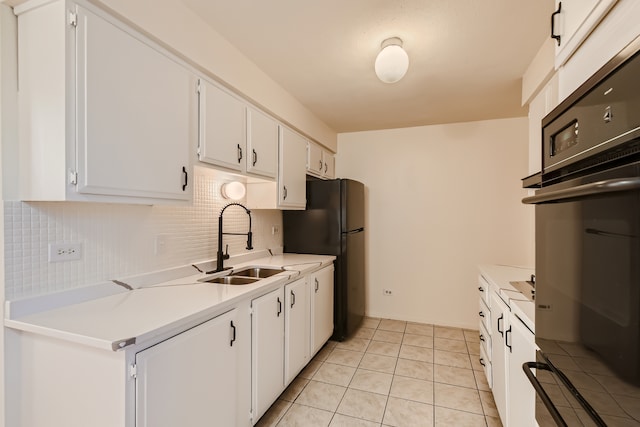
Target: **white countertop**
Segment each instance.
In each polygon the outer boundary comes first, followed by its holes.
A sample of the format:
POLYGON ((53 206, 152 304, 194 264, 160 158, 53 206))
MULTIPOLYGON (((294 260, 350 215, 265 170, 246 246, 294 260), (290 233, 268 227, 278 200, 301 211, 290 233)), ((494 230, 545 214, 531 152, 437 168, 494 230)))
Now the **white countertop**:
POLYGON ((101 297, 87 301, 20 317, 4 320, 7 327, 40 334, 109 350, 118 348, 118 343, 134 338, 139 343, 198 319, 224 312, 240 300, 269 291, 298 276, 312 272, 332 263, 335 256, 316 255, 283 254, 251 260, 234 266, 235 270, 248 266, 274 267, 285 268, 284 272, 248 285, 224 285, 198 282, 207 275, 199 273, 162 282, 132 290, 118 289, 115 294, 101 297))
POLYGON ((535 332, 535 305, 512 286, 509 282, 514 281, 525 281, 530 279, 531 275, 535 273, 533 268, 500 265, 479 265, 479 269, 482 276, 491 286, 493 292, 497 292, 514 314, 533 332, 535 332))

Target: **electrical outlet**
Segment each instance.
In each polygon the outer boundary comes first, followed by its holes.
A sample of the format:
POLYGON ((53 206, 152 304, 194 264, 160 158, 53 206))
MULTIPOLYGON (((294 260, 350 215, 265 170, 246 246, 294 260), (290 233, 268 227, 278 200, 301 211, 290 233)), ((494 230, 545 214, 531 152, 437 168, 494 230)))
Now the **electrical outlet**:
POLYGON ((49 243, 49 262, 60 262, 78 260, 82 258, 82 243, 49 243))
POLYGON ((391 296, 393 294, 392 291, 393 290, 387 289, 383 289, 383 295, 386 296, 391 296))
POLYGON ((274 225, 273 225, 271 229, 272 233, 272 235, 275 235, 279 233, 280 231, 278 226, 274 225))

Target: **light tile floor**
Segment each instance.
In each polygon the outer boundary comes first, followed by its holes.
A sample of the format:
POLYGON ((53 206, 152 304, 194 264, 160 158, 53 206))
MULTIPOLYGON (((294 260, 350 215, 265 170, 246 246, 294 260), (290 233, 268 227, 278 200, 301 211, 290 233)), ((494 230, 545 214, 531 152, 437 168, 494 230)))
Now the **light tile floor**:
POLYGON ((464 427, 468 426, 488 427, 501 426, 493 398, 478 360, 479 350, 478 331, 460 329, 386 319, 366 318, 354 337, 342 343, 329 341, 290 385, 259 422, 257 426, 352 427, 386 426, 409 427, 449 426, 464 427))

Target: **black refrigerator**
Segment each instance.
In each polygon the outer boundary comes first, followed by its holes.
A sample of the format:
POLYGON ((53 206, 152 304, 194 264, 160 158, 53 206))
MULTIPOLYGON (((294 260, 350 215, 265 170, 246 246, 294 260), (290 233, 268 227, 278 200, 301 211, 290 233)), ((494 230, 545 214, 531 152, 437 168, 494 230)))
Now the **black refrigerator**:
POLYGON ((283 230, 284 252, 291 253, 319 254, 336 256, 334 276, 334 327, 333 340, 342 341, 351 336, 361 323, 365 313, 364 250, 364 185, 360 182, 348 179, 337 179, 333 180, 308 180, 306 191, 307 203, 305 211, 283 211, 283 230))

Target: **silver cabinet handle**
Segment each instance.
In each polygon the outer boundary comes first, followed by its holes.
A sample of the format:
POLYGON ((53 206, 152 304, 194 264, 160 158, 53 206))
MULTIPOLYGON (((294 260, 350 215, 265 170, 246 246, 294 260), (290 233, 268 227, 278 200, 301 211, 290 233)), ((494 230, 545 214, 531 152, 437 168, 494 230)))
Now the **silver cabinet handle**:
POLYGON ((295 304, 295 294, 292 290, 291 292, 291 304, 290 306, 292 309, 295 304))

